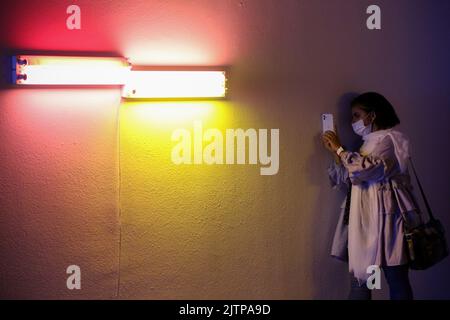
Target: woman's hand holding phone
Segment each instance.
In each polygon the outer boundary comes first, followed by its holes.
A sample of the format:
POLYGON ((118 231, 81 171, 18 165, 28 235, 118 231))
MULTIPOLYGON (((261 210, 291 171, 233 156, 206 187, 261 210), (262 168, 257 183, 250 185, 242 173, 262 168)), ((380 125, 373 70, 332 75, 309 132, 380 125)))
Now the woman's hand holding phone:
POLYGON ((332 153, 335 161, 338 165, 341 162, 340 157, 336 154, 336 150, 340 147, 342 146, 339 138, 337 134, 336 133, 336 129, 335 127, 334 131, 326 131, 322 136, 322 140, 324 145, 326 149, 332 153))

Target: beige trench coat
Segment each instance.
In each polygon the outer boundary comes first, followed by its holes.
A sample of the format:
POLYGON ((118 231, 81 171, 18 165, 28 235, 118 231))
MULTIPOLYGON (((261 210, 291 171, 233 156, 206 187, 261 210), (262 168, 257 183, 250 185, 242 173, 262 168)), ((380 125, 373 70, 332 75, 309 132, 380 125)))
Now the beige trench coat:
POLYGON ((349 255, 356 259, 366 259, 369 250, 373 250, 375 264, 382 266, 388 266, 399 265, 407 263, 406 244, 404 237, 404 225, 405 221, 411 226, 415 226, 421 222, 420 210, 413 193, 408 170, 401 172, 395 153, 394 147, 391 137, 386 136, 379 142, 371 153, 364 156, 357 152, 346 152, 341 154, 341 164, 333 163, 328 169, 329 178, 333 187, 351 188, 350 221, 348 225, 344 223, 345 205, 345 199, 340 207, 340 213, 331 249, 331 255, 341 260, 348 261, 349 255), (371 232, 376 233, 371 235, 358 235, 355 239, 365 239, 372 236, 372 244, 366 248, 364 244, 356 243, 349 248, 349 225, 354 226, 350 232, 371 232), (376 220, 379 227, 373 228, 369 227, 359 228, 359 224, 369 224, 376 220))

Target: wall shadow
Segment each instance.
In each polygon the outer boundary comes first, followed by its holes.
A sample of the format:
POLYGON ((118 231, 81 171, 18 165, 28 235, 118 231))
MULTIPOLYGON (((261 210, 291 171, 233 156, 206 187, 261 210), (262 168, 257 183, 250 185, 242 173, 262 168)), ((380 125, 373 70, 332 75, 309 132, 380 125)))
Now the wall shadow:
MULTIPOLYGON (((318 199, 313 211, 314 219, 313 217, 312 227, 315 231, 314 238, 311 242, 313 246, 314 257, 312 257, 313 263, 312 274, 311 276, 315 285, 312 299, 345 299, 349 288, 349 281, 348 264, 331 257, 330 252, 333 238, 340 211, 340 207, 345 195, 345 190, 333 190, 328 182, 327 168, 333 160, 331 155, 325 150, 321 140, 321 131, 313 137, 314 141, 314 147, 313 152, 307 162, 309 166, 307 169, 308 175, 308 182, 313 185, 319 186, 318 199)), ((344 146, 351 150, 357 150, 361 143, 361 139, 352 132, 351 124, 350 101, 359 94, 355 92, 349 92, 344 94, 338 99, 334 110, 329 111, 335 115, 335 123, 339 137, 344 146)))

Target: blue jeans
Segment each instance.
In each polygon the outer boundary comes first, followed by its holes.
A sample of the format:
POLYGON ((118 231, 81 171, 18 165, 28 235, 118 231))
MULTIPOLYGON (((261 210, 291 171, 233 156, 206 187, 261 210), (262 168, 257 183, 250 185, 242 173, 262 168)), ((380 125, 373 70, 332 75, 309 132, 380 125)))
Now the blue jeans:
MULTIPOLYGON (((382 267, 389 287, 390 297, 391 300, 413 300, 413 294, 408 275, 409 269, 409 265, 401 265, 399 266, 388 266, 382 267)), ((367 288, 367 286, 365 282, 360 286, 356 278, 352 278, 351 283, 351 288, 348 300, 371 300, 371 290, 367 288)))

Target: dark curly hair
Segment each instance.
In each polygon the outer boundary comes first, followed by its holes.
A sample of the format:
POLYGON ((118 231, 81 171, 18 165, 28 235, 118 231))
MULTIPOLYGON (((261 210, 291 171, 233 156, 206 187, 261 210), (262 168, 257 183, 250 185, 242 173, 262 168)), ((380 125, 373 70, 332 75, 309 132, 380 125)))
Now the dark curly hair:
POLYGON ((374 92, 367 92, 360 95, 353 99, 351 103, 351 107, 358 106, 362 109, 367 112, 374 112, 376 116, 374 122, 378 129, 388 129, 400 124, 400 120, 397 115, 391 103, 382 95, 378 93, 374 92))

